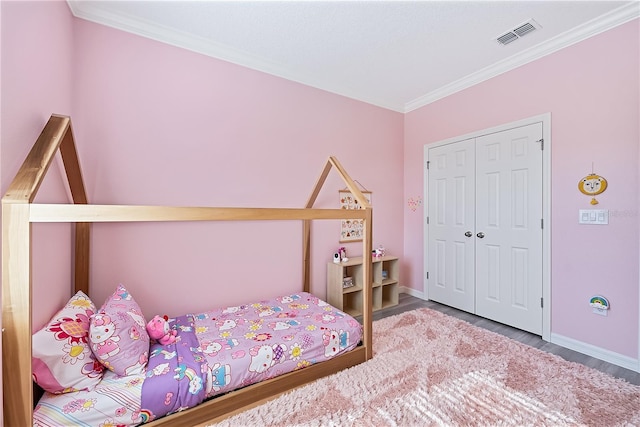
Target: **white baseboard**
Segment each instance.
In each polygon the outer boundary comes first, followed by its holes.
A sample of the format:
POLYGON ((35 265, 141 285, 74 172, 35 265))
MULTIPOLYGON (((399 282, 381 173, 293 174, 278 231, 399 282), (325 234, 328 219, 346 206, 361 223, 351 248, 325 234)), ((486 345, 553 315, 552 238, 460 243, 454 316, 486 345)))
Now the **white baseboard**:
MULTIPOLYGON (((555 333, 551 333, 550 342, 566 348, 598 359, 636 372, 640 372, 640 359, 635 359, 631 357, 623 355, 589 344, 567 337, 555 333)), ((428 300, 423 292, 415 289, 404 286, 400 286, 398 291, 424 300, 428 300)))
MULTIPOLYGON (((640 372, 640 359, 635 359, 631 357, 623 355, 589 344, 551 332, 550 341, 552 343, 604 361, 636 372, 640 372)), ((405 293, 423 300, 428 300, 423 292, 415 289, 404 286, 399 286, 399 293, 405 293)))
POLYGON ((552 333, 550 342, 552 343, 581 353, 604 361, 636 372, 640 372, 640 360, 627 356, 623 355, 589 344, 570 338, 558 334, 552 333))
POLYGON ((399 293, 405 293, 423 300, 427 300, 426 295, 425 297, 424 292, 411 288, 404 286, 400 286, 399 289, 399 293))

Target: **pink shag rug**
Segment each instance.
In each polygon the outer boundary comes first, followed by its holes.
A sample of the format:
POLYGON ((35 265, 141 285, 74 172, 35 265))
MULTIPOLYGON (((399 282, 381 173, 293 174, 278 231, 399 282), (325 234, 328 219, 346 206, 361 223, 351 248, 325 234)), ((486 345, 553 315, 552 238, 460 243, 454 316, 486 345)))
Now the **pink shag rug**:
POLYGON ((640 426, 640 388, 601 372, 528 346, 438 312, 424 308, 377 321, 373 323, 374 357, 369 361, 294 390, 276 399, 223 421, 215 426, 513 426, 556 426, 577 425, 600 426, 640 426))

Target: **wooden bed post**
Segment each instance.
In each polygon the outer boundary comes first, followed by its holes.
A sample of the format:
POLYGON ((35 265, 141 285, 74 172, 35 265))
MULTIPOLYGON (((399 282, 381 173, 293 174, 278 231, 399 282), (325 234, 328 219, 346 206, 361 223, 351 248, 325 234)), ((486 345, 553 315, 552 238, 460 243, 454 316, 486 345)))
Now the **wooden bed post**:
MULTIPOLYGON (((366 213, 363 230, 363 284, 373 284, 372 269, 372 225, 373 227, 372 209, 368 201, 361 192, 359 188, 339 162, 336 157, 330 156, 315 186, 305 208, 312 208, 315 201, 332 167, 335 167, 344 182, 366 213)), ((363 293, 363 336, 366 357, 366 361, 373 356, 372 345, 372 286, 364 286, 363 293)), ((303 276, 304 290, 309 292, 310 226, 310 220, 303 220, 303 276)))
MULTIPOLYGON (((303 220, 303 290, 306 292, 310 292, 310 262, 311 220, 303 220)), ((308 209, 312 208, 323 185, 331 169, 332 165, 330 161, 327 161, 320 176, 317 181, 309 198, 305 207, 308 209)))
MULTIPOLYGON (((50 118, 24 161, 2 200, 2 312, 4 425, 8 427, 32 425, 33 392, 31 363, 32 347, 32 329, 31 214, 32 203, 58 149, 61 153, 74 204, 86 204, 87 200, 69 117, 54 114, 50 118), (6 361, 12 362, 9 369, 6 361)), ((90 223, 76 223, 76 252, 75 288, 88 294, 89 238, 90 223)))
POLYGON ((365 344, 366 354, 366 360, 373 358, 372 320, 372 306, 373 302, 372 297, 373 290, 372 289, 373 278, 372 273, 372 235, 373 215, 371 206, 366 208, 367 215, 364 221, 363 236, 363 284, 369 284, 363 293, 363 339, 365 344))
MULTIPOLYGON (((74 204, 86 204, 88 203, 77 151, 74 140, 71 122, 69 122, 68 129, 60 145, 60 151, 73 201, 74 204)), ((75 223, 75 269, 74 282, 75 292, 81 291, 88 295, 89 291, 90 238, 91 223, 81 223, 75 223)))
POLYGON ((91 223, 76 223, 75 228, 75 264, 74 287, 75 292, 81 291, 88 295, 89 295, 89 277, 90 255, 90 239, 91 223))
POLYGON ((31 302, 31 225, 29 221, 30 203, 6 203, 3 199, 2 208, 2 351, 3 362, 11 359, 12 365, 3 364, 4 425, 8 427, 32 425, 33 396, 31 362, 31 333, 32 329, 31 302))
POLYGON ((368 201, 364 196, 357 185, 351 178, 336 158, 332 156, 328 160, 338 171, 349 190, 357 200, 361 207, 366 213, 366 217, 364 220, 362 254, 363 263, 363 337, 366 354, 366 360, 368 360, 373 356, 372 343, 372 286, 373 282, 372 269, 372 232, 373 224, 372 209, 368 201))

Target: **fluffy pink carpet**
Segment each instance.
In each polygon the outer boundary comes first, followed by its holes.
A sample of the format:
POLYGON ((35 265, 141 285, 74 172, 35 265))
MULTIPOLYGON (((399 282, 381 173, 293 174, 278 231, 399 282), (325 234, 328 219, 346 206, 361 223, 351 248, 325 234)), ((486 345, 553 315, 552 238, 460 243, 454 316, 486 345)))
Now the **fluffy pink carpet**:
POLYGON ((419 309, 374 322, 374 358, 367 362, 295 390, 265 404, 225 420, 216 426, 521 426, 587 425, 592 426, 640 426, 640 388, 601 372, 541 351, 429 309, 419 309))

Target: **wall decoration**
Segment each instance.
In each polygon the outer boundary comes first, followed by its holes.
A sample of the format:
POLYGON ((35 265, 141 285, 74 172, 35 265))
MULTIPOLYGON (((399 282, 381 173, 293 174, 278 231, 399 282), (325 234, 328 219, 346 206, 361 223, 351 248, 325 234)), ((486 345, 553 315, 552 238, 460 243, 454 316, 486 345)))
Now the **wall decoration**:
MULTIPOLYGON (((350 242, 361 241, 363 237, 362 230, 363 232, 363 221, 360 219, 355 219, 351 220, 341 220, 341 227, 340 242, 350 242)), ((340 209, 362 209, 361 205, 348 189, 339 190, 340 209)), ((362 193, 370 205, 371 203, 371 192, 363 189, 362 193)))
POLYGON ((590 305, 593 309, 592 308, 593 313, 604 316, 607 316, 607 312, 610 308, 609 301, 604 297, 600 295, 595 295, 590 300, 590 305))
POLYGON ((608 184, 605 178, 592 172, 592 173, 583 178, 579 181, 578 186, 579 191, 586 195, 592 196, 591 204, 594 205, 598 204, 598 202, 594 196, 603 193, 607 188, 608 184))
POLYGON ((410 197, 408 200, 408 206, 410 210, 414 212, 421 206, 423 201, 422 199, 423 198, 419 196, 415 199, 414 199, 410 197))

